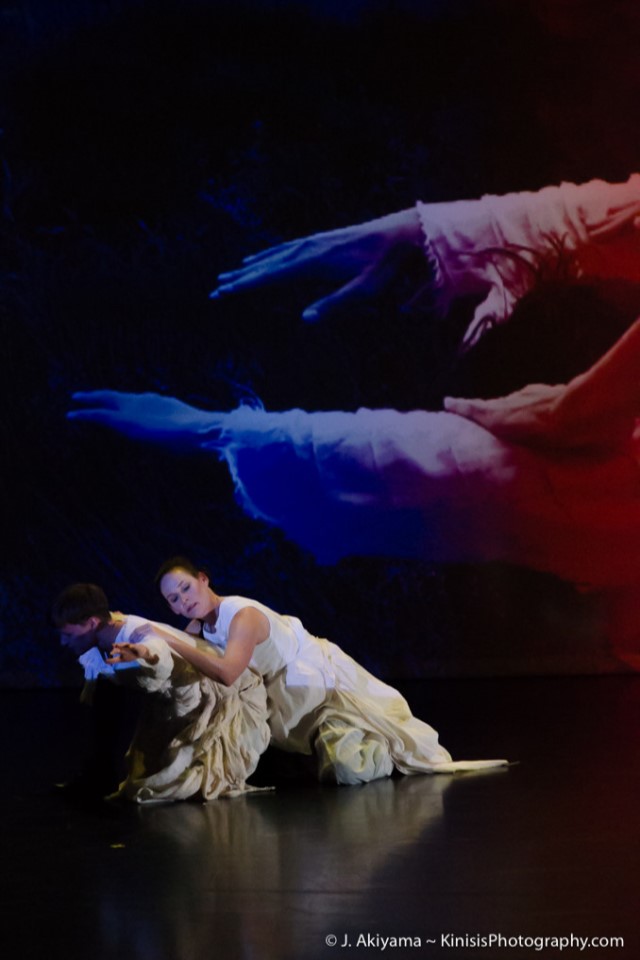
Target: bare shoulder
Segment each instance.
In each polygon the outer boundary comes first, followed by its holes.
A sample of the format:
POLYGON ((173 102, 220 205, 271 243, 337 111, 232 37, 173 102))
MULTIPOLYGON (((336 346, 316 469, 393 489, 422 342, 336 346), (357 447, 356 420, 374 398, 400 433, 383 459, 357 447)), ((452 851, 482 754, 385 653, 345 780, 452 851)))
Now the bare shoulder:
POLYGON ((259 643, 267 639, 270 633, 270 624, 266 615, 255 606, 248 604, 237 611, 234 615, 231 620, 229 631, 229 639, 234 636, 250 638, 259 643))

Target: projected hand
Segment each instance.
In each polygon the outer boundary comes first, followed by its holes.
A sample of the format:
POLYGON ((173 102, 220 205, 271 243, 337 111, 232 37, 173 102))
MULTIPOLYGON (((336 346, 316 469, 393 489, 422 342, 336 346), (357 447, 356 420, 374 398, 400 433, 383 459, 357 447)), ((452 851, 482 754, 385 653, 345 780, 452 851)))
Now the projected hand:
POLYGON ((151 393, 136 394, 107 390, 74 393, 71 398, 83 407, 67 412, 67 418, 73 420, 91 421, 117 431, 131 438, 154 442, 180 449, 196 448, 201 441, 212 437, 218 431, 220 419, 218 414, 200 410, 173 398, 151 393))
MULTIPOLYGON (((219 275, 220 284, 210 295, 215 298, 277 281, 305 279, 319 279, 339 286, 326 296, 307 306, 301 315, 306 322, 314 322, 354 301, 373 298, 390 292, 406 278, 405 266, 409 256, 422 249, 421 229, 417 213, 413 208, 358 225, 312 235, 275 246, 245 258, 242 267, 219 275)), ((422 293, 429 279, 429 268, 425 257, 421 278, 413 283, 412 289, 400 291, 399 300, 407 305, 422 293)))
POLYGON ((631 444, 640 405, 640 378, 638 374, 640 355, 640 319, 636 321, 592 367, 569 382, 553 387, 535 384, 496 400, 455 400, 449 396, 445 400, 445 409, 474 421, 501 438, 534 446, 620 450, 631 444))
POLYGON ((531 445, 561 445, 571 439, 557 422, 557 406, 567 389, 566 385, 551 386, 535 383, 505 397, 486 400, 474 399, 444 398, 444 409, 475 422, 500 438, 517 443, 522 442, 531 445))
POLYGON ((619 450, 631 441, 640 404, 640 321, 636 321, 607 353, 588 370, 565 385, 530 385, 506 397, 488 400, 474 400, 445 398, 444 405, 446 410, 474 421, 502 439, 531 446, 572 449, 619 450))

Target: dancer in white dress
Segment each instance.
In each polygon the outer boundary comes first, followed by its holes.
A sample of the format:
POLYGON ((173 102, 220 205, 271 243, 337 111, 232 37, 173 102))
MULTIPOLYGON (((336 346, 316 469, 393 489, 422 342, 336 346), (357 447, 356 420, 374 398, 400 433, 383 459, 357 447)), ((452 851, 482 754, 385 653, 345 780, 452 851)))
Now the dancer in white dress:
MULTIPOLYGON (((354 785, 388 776, 396 769, 404 774, 441 773, 505 766, 507 760, 453 761, 448 751, 439 744, 437 731, 412 715, 407 702, 398 692, 372 675, 332 642, 311 635, 297 618, 280 615, 261 603, 238 596, 220 597, 210 588, 208 576, 185 558, 174 558, 165 564, 159 574, 160 590, 174 612, 192 618, 187 631, 198 632, 223 655, 217 658, 169 634, 163 635, 169 645, 204 674, 223 683, 231 683, 248 664, 262 676, 266 685, 272 743, 283 750, 317 755, 319 779, 354 785)), ((146 639, 147 629, 136 631, 135 639, 146 639)))
POLYGON ((165 636, 182 637, 185 644, 203 643, 169 626, 152 623, 141 618, 110 612, 104 592, 94 584, 74 584, 61 594, 54 607, 54 620, 60 632, 61 642, 77 656, 89 685, 102 676, 117 683, 137 686, 148 694, 138 726, 126 756, 127 774, 116 795, 140 803, 179 800, 197 796, 205 800, 235 796, 257 789, 247 784, 269 742, 265 687, 256 671, 243 670, 233 685, 223 685, 205 676, 166 644, 165 636), (145 632, 145 644, 131 644, 133 633, 145 632), (137 669, 118 669, 126 662, 137 669))

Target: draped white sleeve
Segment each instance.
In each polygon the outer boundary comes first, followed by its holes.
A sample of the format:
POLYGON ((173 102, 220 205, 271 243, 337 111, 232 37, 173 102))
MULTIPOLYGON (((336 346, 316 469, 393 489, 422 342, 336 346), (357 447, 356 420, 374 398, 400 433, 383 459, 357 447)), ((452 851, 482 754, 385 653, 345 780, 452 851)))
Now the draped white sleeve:
POLYGON ((417 207, 424 233, 427 255, 434 265, 441 310, 445 311, 456 297, 479 294, 482 298, 465 337, 465 345, 477 341, 489 319, 499 323, 509 317, 516 302, 532 283, 534 275, 531 269, 540 253, 561 247, 574 255, 579 272, 586 275, 620 277, 640 281, 640 243, 634 221, 640 213, 640 174, 633 174, 626 183, 612 184, 598 179, 579 185, 568 183, 546 187, 536 192, 511 193, 502 196, 486 195, 479 199, 427 204, 419 202, 417 207))
MULTIPOLYGON (((437 560, 490 559, 501 555, 501 534, 494 520, 500 509, 500 491, 516 470, 511 449, 479 426, 454 414, 361 409, 354 413, 287 411, 278 414, 242 407, 225 416, 220 437, 203 445, 218 452, 228 462, 240 503, 249 514, 281 527, 289 536, 327 563, 351 554, 405 555, 437 560)), ((531 458, 524 450, 518 456, 531 458)))

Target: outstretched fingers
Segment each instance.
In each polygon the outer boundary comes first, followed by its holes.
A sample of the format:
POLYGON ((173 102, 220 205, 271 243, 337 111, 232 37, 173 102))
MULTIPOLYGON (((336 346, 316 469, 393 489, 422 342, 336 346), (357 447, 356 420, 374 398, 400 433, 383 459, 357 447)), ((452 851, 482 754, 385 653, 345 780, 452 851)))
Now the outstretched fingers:
POLYGON ((152 393, 133 394, 114 391, 96 391, 73 396, 77 401, 87 403, 86 407, 68 412, 67 417, 72 420, 89 421, 114 429, 132 438, 167 445, 184 450, 198 448, 202 442, 218 435, 225 415, 193 407, 175 398, 152 393))
POLYGON ((213 299, 223 295, 292 277, 322 277, 330 281, 344 282, 371 260, 372 252, 380 243, 376 233, 363 232, 362 227, 348 227, 312 235, 272 247, 244 258, 241 268, 221 273, 218 278, 219 286, 209 295, 213 299))
POLYGON ((493 430, 497 427, 505 426, 502 420, 503 412, 499 404, 494 400, 469 399, 461 398, 445 397, 443 403, 445 411, 473 421, 486 429, 493 430))
POLYGON ((242 290, 248 289, 304 272, 313 267, 315 257, 309 253, 310 244, 308 240, 290 242, 261 252, 243 260, 240 268, 220 273, 218 277, 219 285, 209 295, 211 299, 242 290))
POLYGON ((66 413, 66 419, 71 420, 84 421, 96 423, 107 426, 114 426, 118 423, 119 417, 117 411, 109 410, 101 408, 88 408, 80 410, 71 410, 66 413))
POLYGON ((247 256, 243 258, 242 263, 247 266, 254 265, 265 260, 287 254, 293 249, 298 247, 301 241, 297 239, 272 246, 261 250, 256 253, 247 256))
MULTIPOLYGON (((109 390, 95 390, 97 391, 79 392, 74 392, 71 399, 80 404, 96 404, 105 409, 117 409, 120 405, 122 397, 127 395, 119 391, 109 390)), ((82 411, 71 411, 73 413, 82 411)))
POLYGON ((349 241, 353 239, 355 234, 361 228, 349 227, 343 227, 332 230, 316 233, 269 247, 243 258, 242 263, 247 266, 253 266, 271 259, 288 259, 295 258, 305 261, 314 260, 327 254, 331 254, 338 247, 343 246, 349 241))
POLYGON ((366 267, 347 283, 332 293, 308 306, 302 313, 302 317, 305 322, 312 323, 317 322, 332 313, 345 308, 348 304, 371 299, 383 293, 393 279, 393 275, 389 270, 384 258, 377 261, 366 267))
POLYGON ((121 427, 124 422, 136 420, 136 416, 142 404, 152 404, 157 399, 157 395, 152 393, 136 394, 112 390, 96 390, 98 391, 78 392, 72 394, 72 399, 79 404, 86 404, 86 406, 68 411, 66 415, 67 419, 89 421, 112 427, 121 427))
POLYGON ((468 417, 475 412, 482 411, 482 404, 485 402, 481 400, 470 400, 462 398, 445 397, 443 403, 444 409, 448 412, 456 414, 463 417, 468 417))

